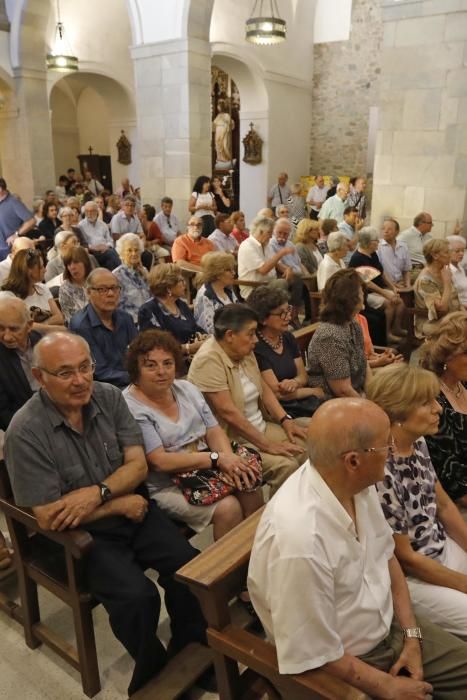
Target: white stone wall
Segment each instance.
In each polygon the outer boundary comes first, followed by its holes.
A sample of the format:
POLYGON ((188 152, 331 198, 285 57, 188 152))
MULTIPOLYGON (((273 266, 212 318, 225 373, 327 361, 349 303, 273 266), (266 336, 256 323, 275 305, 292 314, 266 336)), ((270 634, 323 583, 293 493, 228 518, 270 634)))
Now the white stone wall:
POLYGON ((420 211, 425 210, 431 213, 435 222, 434 234, 441 237, 449 234, 456 220, 465 219, 465 190, 467 179, 467 0, 416 0, 398 2, 383 0, 384 40, 381 62, 382 69, 378 132, 375 161, 372 220, 377 226, 385 215, 395 216, 403 227, 410 225, 414 216, 420 211))

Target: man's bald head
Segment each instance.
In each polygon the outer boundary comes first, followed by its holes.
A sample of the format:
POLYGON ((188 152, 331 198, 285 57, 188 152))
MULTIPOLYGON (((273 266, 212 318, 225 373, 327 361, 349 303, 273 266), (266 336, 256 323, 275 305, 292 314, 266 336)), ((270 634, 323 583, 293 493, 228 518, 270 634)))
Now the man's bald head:
POLYGON ((11 249, 11 256, 13 259, 18 251, 26 249, 35 249, 34 241, 29 238, 25 236, 21 236, 16 238, 13 242, 11 249))
POLYGON ((91 355, 89 346, 85 339, 73 333, 72 332, 56 332, 46 335, 35 345, 33 353, 33 366, 40 368, 51 369, 62 360, 66 361, 67 357, 75 352, 84 350, 90 357, 91 355))
POLYGON ((30 311, 25 302, 21 298, 0 295, 0 320, 8 315, 14 316, 18 323, 27 323, 31 317, 30 311))
POLYGON ((308 449, 311 462, 322 472, 328 471, 337 465, 342 454, 347 452, 364 450, 372 446, 375 439, 384 432, 389 433, 390 423, 386 413, 372 402, 365 399, 355 398, 339 398, 327 401, 316 411, 310 422, 308 434, 308 449))

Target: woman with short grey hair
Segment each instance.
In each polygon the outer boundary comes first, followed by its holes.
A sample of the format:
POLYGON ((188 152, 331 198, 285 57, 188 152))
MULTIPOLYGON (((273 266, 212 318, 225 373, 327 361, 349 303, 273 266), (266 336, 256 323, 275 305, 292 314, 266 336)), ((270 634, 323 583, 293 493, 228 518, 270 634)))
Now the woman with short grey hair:
POLYGON ((139 236, 133 233, 125 233, 116 241, 116 248, 122 262, 122 264, 113 270, 113 273, 118 280, 121 286, 119 308, 130 314, 136 324, 138 320, 138 312, 143 303, 149 300, 151 296, 147 279, 147 272, 141 261, 141 256, 144 249, 143 243, 139 236))
POLYGON ((385 313, 387 342, 395 344, 399 343, 403 336, 407 336, 407 331, 402 328, 405 311, 405 306, 394 283, 385 272, 377 254, 380 237, 375 227, 363 227, 358 233, 358 246, 350 258, 349 267, 356 268, 362 275, 368 289, 367 304, 372 309, 383 309, 385 313))
POLYGON ((451 235, 446 238, 449 244, 450 256, 450 263, 449 267, 451 274, 452 282, 457 292, 461 305, 465 308, 467 308, 467 276, 462 263, 464 257, 466 246, 466 240, 461 235, 451 235))
MULTIPOLYGON (((54 238, 54 245, 48 254, 48 261, 45 272, 44 277, 46 283, 51 281, 56 277, 63 274, 65 268, 63 259, 70 251, 74 247, 79 247, 79 240, 73 231, 59 231, 54 238)), ((60 283, 57 279, 58 284, 60 283)))
POLYGON ((342 232, 333 232, 329 234, 327 241, 328 250, 318 268, 317 277, 317 283, 319 291, 323 290, 328 279, 337 271, 346 267, 343 258, 349 253, 348 239, 342 232))

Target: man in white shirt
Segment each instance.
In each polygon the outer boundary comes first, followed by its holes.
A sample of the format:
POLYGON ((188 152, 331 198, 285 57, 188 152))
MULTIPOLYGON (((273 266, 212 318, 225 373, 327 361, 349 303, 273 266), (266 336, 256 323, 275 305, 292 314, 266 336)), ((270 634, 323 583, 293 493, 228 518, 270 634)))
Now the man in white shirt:
POLYGON ((392 445, 389 418, 378 406, 364 399, 342 398, 328 401, 317 410, 310 422, 308 441, 310 460, 289 477, 266 507, 257 530, 249 567, 248 586, 252 601, 270 641, 275 643, 280 674, 292 674, 322 668, 375 698, 391 700, 421 700, 434 690, 435 697, 461 699, 467 687, 467 644, 426 620, 416 620, 412 610, 406 581, 394 553, 392 534, 380 507, 374 484, 383 479, 385 462, 392 445), (409 676, 398 676, 401 670, 409 676))
POLYGON ((99 210, 97 203, 93 201, 85 203, 84 210, 85 217, 78 225, 89 245, 89 252, 95 256, 100 266, 113 270, 122 263, 114 248, 114 244, 107 225, 98 218, 99 210))
POLYGON ((324 179, 322 175, 315 176, 315 185, 309 189, 306 199, 306 203, 310 205, 310 218, 317 220, 321 208, 326 199, 327 193, 329 188, 325 186, 324 179))
POLYGON ((433 225, 432 215, 426 212, 421 212, 415 216, 412 227, 403 231, 398 235, 397 240, 405 243, 408 247, 413 267, 423 267, 425 264, 425 259, 423 253, 423 247, 432 237, 431 232, 433 225))
MULTIPOLYGON (((238 276, 239 280, 257 281, 266 283, 276 278, 276 267, 280 260, 286 255, 294 253, 294 248, 285 245, 280 251, 274 253, 269 242, 271 238, 273 229, 273 221, 269 218, 257 216, 251 223, 249 237, 240 244, 238 251, 238 276)), ((244 300, 247 299, 253 288, 240 284, 240 292, 244 300)))
POLYGON ((13 259, 19 250, 28 249, 34 249, 35 247, 34 241, 25 236, 21 236, 14 239, 11 247, 11 251, 5 259, 0 262, 0 287, 5 282, 9 275, 13 259))
POLYGON ((110 224, 110 229, 114 240, 118 240, 120 236, 126 233, 133 233, 141 237, 143 236, 143 231, 141 223, 138 217, 135 213, 136 209, 136 200, 134 196, 129 195, 124 198, 121 210, 116 213, 112 218, 110 224))
POLYGON ((215 220, 216 229, 208 236, 208 240, 210 240, 219 251, 237 255, 238 249, 238 243, 232 234, 233 228, 233 223, 231 220, 229 215, 224 213, 220 213, 216 215, 215 220))
POLYGON ((411 261, 409 252, 406 244, 397 238, 400 229, 398 221, 391 218, 384 220, 382 231, 383 236, 379 243, 377 253, 385 273, 397 288, 408 288, 410 284, 411 261))
POLYGON ((288 179, 287 173, 281 172, 278 176, 277 184, 272 187, 269 193, 267 200, 268 207, 271 207, 274 212, 276 207, 282 204, 286 204, 288 199, 292 193, 290 188, 287 183, 288 179))
POLYGON ((330 219, 334 219, 339 223, 343 221, 345 208, 346 208, 348 192, 348 186, 344 183, 339 183, 336 190, 336 194, 325 201, 320 210, 319 215, 319 220, 330 219))
POLYGON ((182 233, 179 221, 177 217, 172 211, 173 205, 173 201, 170 197, 164 196, 161 201, 161 211, 155 216, 154 220, 161 232, 165 244, 171 247, 176 237, 182 233))

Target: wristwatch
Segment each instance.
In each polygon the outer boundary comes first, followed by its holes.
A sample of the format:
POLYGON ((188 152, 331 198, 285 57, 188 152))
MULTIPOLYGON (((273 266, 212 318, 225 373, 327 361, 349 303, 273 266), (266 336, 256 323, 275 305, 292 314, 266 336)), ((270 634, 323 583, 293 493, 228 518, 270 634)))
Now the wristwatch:
POLYGON ((100 493, 102 504, 103 504, 109 501, 112 497, 112 493, 109 487, 103 482, 102 482, 98 484, 98 485, 100 489, 100 493))
POLYGON ((286 413, 279 421, 280 426, 281 425, 287 420, 293 420, 292 416, 286 413))
POLYGON ((421 644, 423 640, 423 638, 421 628, 417 627, 412 627, 414 628, 403 628, 403 633, 404 639, 418 639, 421 644))
POLYGON ((214 452, 216 451, 210 453, 211 464, 211 468, 217 468, 217 464, 218 462, 219 456, 218 452, 214 452))

